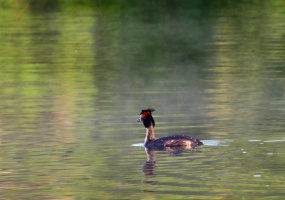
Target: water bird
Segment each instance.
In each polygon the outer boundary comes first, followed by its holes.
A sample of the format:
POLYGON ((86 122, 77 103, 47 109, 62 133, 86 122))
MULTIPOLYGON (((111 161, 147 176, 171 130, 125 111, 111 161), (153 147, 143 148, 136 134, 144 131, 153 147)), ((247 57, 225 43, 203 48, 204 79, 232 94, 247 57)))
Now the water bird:
POLYGON ((157 150, 166 150, 170 148, 172 149, 177 147, 180 151, 182 149, 180 148, 187 149, 192 149, 200 145, 204 144, 199 140, 190 136, 184 135, 172 135, 164 137, 157 139, 155 137, 155 133, 154 129, 155 125, 155 122, 152 116, 152 112, 156 110, 152 108, 148 108, 141 111, 139 118, 135 121, 140 122, 144 123, 143 124, 146 129, 146 135, 144 143, 144 147, 157 150))

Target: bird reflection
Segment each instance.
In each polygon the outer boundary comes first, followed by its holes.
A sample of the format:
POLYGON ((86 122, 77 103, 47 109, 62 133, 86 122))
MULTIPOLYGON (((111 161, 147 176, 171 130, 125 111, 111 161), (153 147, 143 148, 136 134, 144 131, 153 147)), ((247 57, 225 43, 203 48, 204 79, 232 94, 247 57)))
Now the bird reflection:
POLYGON ((145 148, 146 156, 147 154, 147 159, 144 165, 143 166, 143 171, 145 176, 148 176, 155 175, 155 169, 156 155, 155 150, 149 148, 145 148))
POLYGON ((145 151, 146 153, 147 159, 142 168, 144 175, 149 177, 150 176, 154 176, 155 174, 156 153, 156 151, 166 151, 173 155, 178 155, 182 153, 184 151, 188 149, 194 149, 190 147, 180 146, 182 147, 164 147, 163 149, 159 148, 149 148, 145 147, 145 151))

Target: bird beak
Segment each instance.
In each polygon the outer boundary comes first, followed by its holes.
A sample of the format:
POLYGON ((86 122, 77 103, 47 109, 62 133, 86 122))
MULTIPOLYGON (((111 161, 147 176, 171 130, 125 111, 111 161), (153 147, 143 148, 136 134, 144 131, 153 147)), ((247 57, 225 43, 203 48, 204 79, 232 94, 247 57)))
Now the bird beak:
POLYGON ((140 117, 136 119, 136 122, 141 122, 141 117, 140 117))

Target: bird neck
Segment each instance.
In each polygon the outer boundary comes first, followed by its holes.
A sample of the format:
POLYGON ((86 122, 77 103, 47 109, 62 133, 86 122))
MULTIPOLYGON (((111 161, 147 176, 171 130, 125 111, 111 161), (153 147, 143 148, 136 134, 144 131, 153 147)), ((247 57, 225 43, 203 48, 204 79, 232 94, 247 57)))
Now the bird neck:
POLYGON ((146 128, 146 135, 144 143, 146 144, 148 142, 155 140, 155 134, 153 125, 151 124, 150 126, 146 128))

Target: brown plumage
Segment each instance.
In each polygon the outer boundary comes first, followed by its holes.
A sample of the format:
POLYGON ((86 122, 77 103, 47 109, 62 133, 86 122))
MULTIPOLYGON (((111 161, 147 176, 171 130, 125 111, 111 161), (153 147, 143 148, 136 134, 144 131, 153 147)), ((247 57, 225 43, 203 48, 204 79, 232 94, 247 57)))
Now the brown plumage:
POLYGON ((144 143, 145 147, 154 149, 158 149, 177 148, 183 148, 187 149, 190 148, 194 148, 200 145, 204 144, 199 140, 195 138, 189 136, 183 135, 173 135, 164 137, 157 139, 155 139, 155 134, 154 130, 155 122, 152 116, 152 112, 156 110, 152 108, 148 108, 141 111, 140 116, 137 120, 137 122, 138 122, 142 121, 146 129, 146 135, 144 143))

